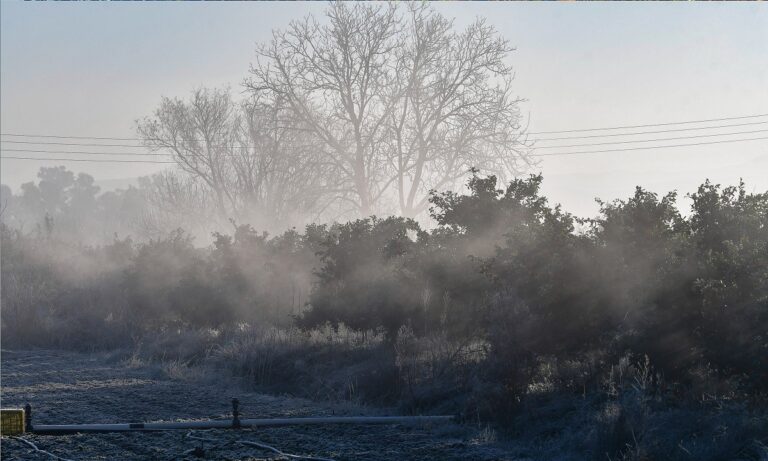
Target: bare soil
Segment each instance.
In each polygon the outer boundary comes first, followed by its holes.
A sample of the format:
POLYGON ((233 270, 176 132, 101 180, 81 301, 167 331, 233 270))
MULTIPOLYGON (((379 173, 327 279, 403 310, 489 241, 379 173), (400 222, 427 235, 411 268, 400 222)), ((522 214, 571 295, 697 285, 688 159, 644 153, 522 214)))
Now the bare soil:
MULTIPOLYGON (((33 406, 33 422, 41 424, 107 423, 216 419, 230 419, 230 399, 235 396, 240 400, 242 417, 272 417, 382 414, 381 410, 347 404, 326 404, 284 396, 274 396, 244 391, 231 380, 209 376, 205 379, 172 379, 162 367, 126 361, 125 357, 106 354, 82 354, 54 351, 1 351, 2 407, 20 407, 27 403, 33 406)), ((509 460, 516 459, 495 443, 487 430, 452 423, 431 426, 369 425, 298 426, 235 430, 196 431, 193 435, 215 440, 215 442, 202 442, 185 437, 189 431, 145 432, 51 436, 28 434, 24 437, 43 449, 70 460, 245 460, 284 459, 271 452, 236 442, 255 441, 268 444, 288 453, 344 460, 509 460), (202 444, 205 454, 202 459, 186 452, 202 444)), ((2 437, 2 460, 41 460, 52 458, 35 452, 18 440, 2 437)))

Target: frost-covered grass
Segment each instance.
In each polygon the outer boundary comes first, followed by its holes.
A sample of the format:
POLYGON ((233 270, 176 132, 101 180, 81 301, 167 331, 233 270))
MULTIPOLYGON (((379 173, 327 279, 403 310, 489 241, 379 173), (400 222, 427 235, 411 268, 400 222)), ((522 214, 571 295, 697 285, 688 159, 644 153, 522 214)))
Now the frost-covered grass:
POLYGON ((374 332, 366 334, 328 328, 308 333, 293 329, 258 330, 242 326, 238 331, 189 333, 142 343, 141 354, 149 360, 159 360, 167 377, 183 380, 209 380, 214 376, 233 376, 248 388, 274 394, 304 397, 316 400, 386 406, 403 413, 457 414, 474 435, 466 443, 498 444, 520 459, 551 460, 712 460, 731 459, 768 460, 768 413, 764 400, 726 391, 737 389, 738 383, 722 381, 710 374, 700 373, 695 384, 685 388, 664 378, 646 357, 623 356, 613 365, 599 364, 608 358, 602 352, 567 361, 540 358, 523 393, 517 395, 489 378, 488 369, 499 365, 490 362, 483 344, 457 344, 444 337, 416 338, 404 331, 393 345, 374 332), (202 335, 209 346, 194 347, 193 335, 202 335))

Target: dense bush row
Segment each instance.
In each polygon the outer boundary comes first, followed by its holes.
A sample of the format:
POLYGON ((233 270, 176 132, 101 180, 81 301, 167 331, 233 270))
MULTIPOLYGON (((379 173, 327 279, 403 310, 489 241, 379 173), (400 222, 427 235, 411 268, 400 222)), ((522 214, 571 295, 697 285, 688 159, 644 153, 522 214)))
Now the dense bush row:
MULTIPOLYGON (((674 192, 661 198, 638 187, 629 200, 603 203, 599 218, 580 221, 539 196, 540 176, 515 180, 504 190, 497 189, 496 178, 472 177, 469 195, 448 193, 432 196, 432 214, 440 226, 428 234, 413 222, 397 218, 360 220, 335 227, 321 243, 319 281, 313 292, 309 310, 299 318, 300 325, 313 326, 329 321, 362 330, 383 327, 392 339, 403 324, 422 336, 439 325, 456 338, 480 339, 488 344, 491 358, 502 362, 503 373, 519 374, 542 356, 566 358, 604 349, 617 358, 627 351, 649 358, 667 377, 687 383, 701 367, 767 391, 768 373, 768 194, 746 194, 744 186, 723 188, 705 182, 692 196, 693 210, 686 218, 676 209, 674 192), (576 224, 582 225, 583 232, 573 231, 576 224)), ((502 376, 511 386, 526 386, 525 377, 502 376)))
MULTIPOLYGON (((516 180, 501 190, 495 178, 473 174, 469 182, 469 192, 432 194, 431 215, 438 225, 427 231, 412 219, 371 217, 342 224, 317 225, 271 237, 244 225, 235 226, 232 235, 215 234, 212 246, 198 249, 181 229, 162 239, 139 243, 124 238, 99 248, 62 243, 50 231, 27 234, 2 225, 2 347, 49 346, 96 349, 139 344, 151 357, 191 361, 210 359, 257 384, 323 396, 404 403, 408 409, 441 408, 511 422, 546 407, 532 405, 554 391, 574 395, 601 395, 620 410, 609 416, 605 434, 590 434, 607 453, 626 452, 628 411, 636 411, 634 428, 653 406, 669 409, 668 397, 679 403, 708 397, 763 402, 768 392, 768 194, 747 194, 744 185, 723 188, 706 182, 690 195, 692 210, 684 216, 678 209, 674 192, 660 197, 639 187, 631 198, 601 204, 599 217, 579 220, 540 196, 541 175, 516 180), (633 395, 631 405, 620 403, 633 395)), ((762 428, 754 419, 748 431, 762 428)))

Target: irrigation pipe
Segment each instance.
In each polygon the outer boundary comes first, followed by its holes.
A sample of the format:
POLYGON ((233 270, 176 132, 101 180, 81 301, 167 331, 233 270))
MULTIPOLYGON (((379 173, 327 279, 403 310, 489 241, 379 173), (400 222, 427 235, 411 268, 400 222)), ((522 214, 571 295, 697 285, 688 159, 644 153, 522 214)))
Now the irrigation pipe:
POLYGON ((21 437, 10 436, 10 438, 20 441, 24 443, 33 449, 37 452, 47 455, 52 458, 58 461, 74 461, 69 459, 58 456, 50 452, 43 450, 38 447, 32 442, 21 437))
POLYGON ((32 433, 50 435, 72 433, 113 432, 146 431, 217 429, 301 425, 346 424, 416 424, 446 422, 452 420, 454 416, 355 416, 353 417, 314 417, 290 418, 242 419, 236 425, 232 421, 222 420, 174 422, 140 423, 98 424, 41 425, 37 424, 32 426, 32 433))

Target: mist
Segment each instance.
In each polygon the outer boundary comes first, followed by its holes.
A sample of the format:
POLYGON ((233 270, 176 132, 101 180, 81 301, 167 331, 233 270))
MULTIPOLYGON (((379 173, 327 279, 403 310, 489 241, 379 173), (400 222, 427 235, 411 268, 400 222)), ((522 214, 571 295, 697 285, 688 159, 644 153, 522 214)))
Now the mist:
MULTIPOLYGON (((135 114, 130 138, 62 138, 71 148, 133 148, 131 155, 79 150, 82 161, 143 162, 162 166, 130 185, 102 190, 103 180, 64 162, 40 167, 35 176, 0 187, 2 353, 41 350, 109 358, 129 369, 164 369, 164 378, 193 385, 230 380, 244 391, 387 409, 406 414, 457 414, 456 437, 491 453, 546 459, 763 459, 768 438, 768 190, 749 182, 717 183, 704 173, 696 186, 658 192, 658 184, 639 184, 626 196, 595 198, 595 214, 581 214, 559 204, 548 191, 559 188, 562 173, 547 174, 544 157, 671 147, 628 144, 655 140, 611 141, 612 136, 639 136, 645 125, 531 133, 525 114, 525 95, 516 94, 513 44, 485 18, 456 22, 432 5, 417 3, 329 3, 322 10, 275 28, 271 39, 257 43, 249 69, 238 83, 182 88, 174 96, 156 95, 153 110, 135 114), (583 138, 575 151, 552 152, 536 145, 543 135, 583 138)), ((723 153, 740 150, 727 142, 757 141, 690 132, 712 128, 692 120, 648 125, 696 139, 690 143, 719 143, 723 153)), ((761 125, 766 114, 710 119, 703 122, 761 125)))

